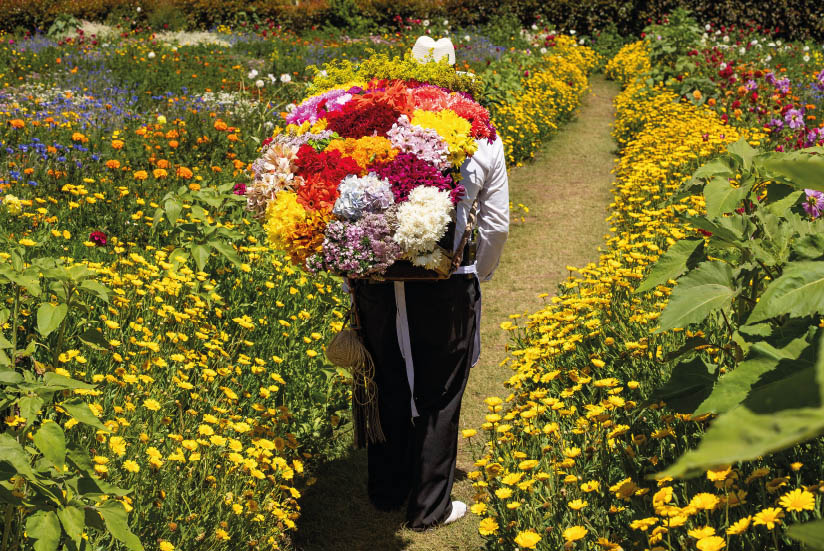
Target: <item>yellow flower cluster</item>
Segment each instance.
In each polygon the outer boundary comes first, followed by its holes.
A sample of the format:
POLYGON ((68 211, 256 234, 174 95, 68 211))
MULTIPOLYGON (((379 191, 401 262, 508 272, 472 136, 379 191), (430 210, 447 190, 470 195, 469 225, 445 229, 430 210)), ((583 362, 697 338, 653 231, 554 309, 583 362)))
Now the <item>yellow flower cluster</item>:
MULTIPOLYGON (((641 296, 632 292, 649 267, 675 241, 695 232, 676 217, 679 212, 698 213, 705 207, 698 196, 666 202, 700 164, 743 136, 756 145, 765 135, 724 125, 713 111, 680 102, 675 94, 632 82, 616 100, 616 136, 623 147, 617 166, 607 245, 598 262, 579 268, 568 266, 570 275, 546 307, 528 316, 522 328, 509 321, 501 327, 517 332, 508 361, 514 372, 507 384, 513 391, 506 399, 491 397, 486 400, 485 450, 468 476, 478 491, 472 511, 482 517, 480 528, 488 549, 502 550, 532 544, 539 549, 580 548, 718 551, 722 549, 762 549, 773 545, 774 533, 792 516, 795 521, 811 520, 822 486, 814 471, 805 485, 803 450, 792 450, 779 460, 764 460, 710 470, 700 481, 650 480, 694 443, 709 418, 674 414, 661 403, 644 405, 651 391, 661 384, 662 361, 697 333, 679 330, 658 335, 651 332, 671 290, 663 286, 641 296), (540 541, 527 535, 540 534, 540 541)), ((706 358, 713 362, 720 350, 707 346, 706 358)), ((627 76, 645 66, 632 59, 627 76)), ((465 430, 464 437, 473 438, 478 432, 465 430)))
POLYGON ((369 164, 375 162, 389 162, 397 156, 398 150, 393 148, 389 139, 379 136, 367 136, 360 138, 352 138, 340 139, 331 141, 325 151, 337 150, 343 155, 353 158, 364 171, 369 164))
POLYGON ((466 158, 474 154, 477 149, 477 143, 471 136, 471 123, 466 119, 461 117, 450 109, 444 109, 440 111, 419 110, 414 111, 413 116, 410 122, 414 125, 435 130, 444 140, 447 144, 449 152, 449 161, 456 167, 460 167, 466 158))
POLYGON ((586 53, 589 49, 582 46, 569 46, 561 49, 560 53, 553 52, 545 57, 541 70, 523 78, 521 94, 514 100, 492 110, 493 121, 503 140, 509 166, 521 166, 525 160, 532 158, 541 145, 557 131, 559 125, 573 116, 588 88, 587 75, 594 65, 594 52, 586 53))

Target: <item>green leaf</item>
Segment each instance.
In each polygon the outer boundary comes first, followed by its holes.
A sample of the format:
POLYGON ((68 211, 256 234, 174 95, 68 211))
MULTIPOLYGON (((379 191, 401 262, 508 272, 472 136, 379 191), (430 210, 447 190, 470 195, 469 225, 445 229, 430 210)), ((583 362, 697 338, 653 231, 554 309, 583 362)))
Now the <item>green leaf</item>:
POLYGON ((191 248, 191 253, 197 265, 199 271, 203 271, 207 263, 210 256, 210 251, 209 246, 205 245, 196 245, 191 248))
POLYGON ((51 389, 59 390, 76 389, 83 389, 90 390, 96 388, 93 384, 86 383, 82 381, 68 377, 52 372, 47 372, 44 376, 43 382, 51 389))
POLYGON ((712 178, 705 186, 703 192, 705 199, 707 216, 711 218, 715 218, 732 211, 748 196, 751 187, 743 185, 735 189, 726 178, 712 178))
POLYGON ((19 373, 11 369, 0 369, 0 384, 7 385, 15 385, 23 382, 23 376, 19 373))
POLYGON ((86 402, 79 398, 76 398, 62 402, 58 405, 66 410, 69 415, 78 421, 109 433, 109 431, 94 414, 86 402))
POLYGON ((785 216, 788 210, 798 202, 798 200, 803 193, 801 190, 791 192, 779 199, 773 201, 771 196, 781 194, 773 189, 779 187, 787 189, 793 189, 786 186, 782 186, 778 184, 772 184, 768 186, 768 191, 767 200, 769 201, 766 207, 767 210, 775 214, 785 216))
POLYGON ((786 265, 782 275, 769 284, 747 320, 747 324, 758 322, 783 314, 788 314, 794 317, 800 317, 814 314, 824 311, 824 262, 810 261, 797 261, 786 265))
POLYGON ((60 304, 56 306, 50 303, 42 303, 38 309, 37 314, 37 328, 39 333, 44 337, 48 336, 52 332, 58 328, 68 312, 68 306, 64 303, 60 304))
POLYGON ((651 269, 648 275, 635 291, 637 293, 648 291, 659 285, 666 284, 667 280, 675 279, 686 271, 688 267, 699 255, 695 253, 704 242, 703 239, 699 239, 694 238, 680 240, 673 245, 664 253, 659 258, 651 269))
MULTIPOLYGON (((9 341, 6 338, 1 332, 0 335, 0 350, 13 348, 13 344, 9 341)), ((3 324, 1 323, 0 323, 1 326, 3 324)))
POLYGON ((656 476, 690 477, 703 474, 708 468, 740 461, 752 460, 770 453, 779 451, 816 437, 824 431, 824 410, 817 408, 789 410, 766 414, 756 414, 741 406, 721 415, 714 420, 696 449, 688 451, 672 466, 656 476))
POLYGON ((752 167, 753 159, 759 152, 750 145, 745 138, 741 138, 740 140, 728 146, 727 151, 741 160, 744 170, 749 171, 752 167))
MULTIPOLYGON (((809 371, 808 377, 813 375, 812 371, 813 363, 811 358, 801 358, 804 353, 811 348, 808 336, 803 335, 778 348, 765 341, 756 342, 751 347, 749 357, 728 373, 719 378, 710 396, 694 410, 694 414, 713 413, 725 413, 744 403, 752 409, 757 409, 763 413, 765 409, 770 409, 771 398, 788 399, 796 402, 795 408, 801 405, 809 405, 810 398, 815 403, 819 396, 817 386, 812 384, 813 395, 806 397, 808 404, 802 402, 803 387, 782 396, 780 392, 775 392, 781 387, 778 383, 787 377, 791 378, 799 370, 809 371), (783 369, 778 366, 783 365, 783 369)), ((809 383, 806 390, 809 395, 810 387, 809 383)))
POLYGON ((709 161, 696 170, 692 175, 693 179, 707 179, 718 176, 724 176, 728 178, 734 176, 737 172, 733 166, 730 159, 724 156, 718 156, 709 161))
POLYGON ((77 337, 84 343, 98 350, 107 350, 111 347, 109 343, 102 332, 97 328, 89 328, 77 337))
POLYGON ((230 261, 237 266, 241 264, 241 261, 234 248, 230 244, 217 240, 213 240, 208 243, 230 261))
POLYGON ((817 233, 813 233, 804 236, 794 242, 792 246, 793 251, 802 258, 813 260, 818 259, 824 254, 824 235, 817 233))
POLYGON ((714 366, 709 366, 701 358, 696 356, 689 360, 678 363, 673 369, 667 382, 653 392, 650 398, 651 403, 663 400, 669 408, 678 413, 692 413, 695 409, 710 393, 715 382, 714 366))
POLYGON ((758 163, 764 170, 768 179, 779 179, 794 186, 798 189, 813 189, 819 191, 824 191, 824 179, 822 175, 824 171, 824 154, 814 154, 809 151, 799 151, 791 153, 778 153, 766 154, 759 157, 758 163))
POLYGON ((679 327, 685 327, 692 323, 703 321, 710 313, 728 306, 735 293, 732 280, 732 271, 728 264, 721 262, 703 262, 696 269, 679 279, 667 305, 660 317, 660 327, 654 331, 660 332, 679 327))
POLYGON ((37 418, 45 402, 41 397, 34 395, 28 395, 20 398, 17 402, 17 404, 20 410, 20 415, 26 419, 26 426, 31 425, 37 418))
POLYGON ((794 524, 788 527, 788 535, 792 538, 799 541, 808 546, 814 551, 819 551, 824 550, 824 520, 819 519, 801 524, 794 524))
POLYGON ((164 207, 166 216, 171 226, 177 226, 177 220, 180 216, 182 210, 182 206, 180 202, 173 198, 168 198, 164 203, 164 207))
POLYGON ((38 450, 60 470, 65 465, 66 453, 66 444, 64 432, 60 426, 54 422, 44 422, 36 433, 34 434, 33 441, 38 450))
POLYGON ((0 462, 4 462, 10 464, 17 472, 30 480, 38 480, 30 465, 30 456, 16 440, 9 433, 0 433, 0 462))
POLYGON ((93 464, 86 450, 74 446, 70 446, 67 453, 67 457, 70 463, 77 469, 81 471, 88 472, 93 471, 93 464))
POLYGON ((85 528, 85 513, 83 509, 73 506, 66 507, 57 509, 57 515, 62 525, 65 532, 74 543, 76 548, 80 549, 81 538, 85 528))
POLYGON ((33 547, 34 551, 56 551, 62 534, 60 523, 57 514, 53 511, 38 511, 29 517, 26 522, 26 532, 30 538, 35 540, 33 547))
POLYGON ((106 525, 106 527, 113 537, 125 544, 127 548, 133 551, 143 551, 143 546, 140 541, 130 530, 128 526, 128 514, 120 502, 109 500, 97 507, 106 525))
POLYGON ((93 293, 105 302, 109 302, 109 289, 97 280, 91 279, 87 279, 82 282, 80 288, 93 293))

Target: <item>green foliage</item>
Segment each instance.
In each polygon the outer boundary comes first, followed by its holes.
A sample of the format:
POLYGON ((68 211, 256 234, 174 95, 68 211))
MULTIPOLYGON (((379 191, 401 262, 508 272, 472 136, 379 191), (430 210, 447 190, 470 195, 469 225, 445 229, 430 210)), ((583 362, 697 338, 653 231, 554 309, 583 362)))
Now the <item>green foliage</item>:
POLYGON ((728 152, 701 167, 685 185, 684 194, 703 187, 707 215, 686 218, 690 224, 709 233, 705 241, 687 240, 676 243, 651 271, 639 290, 649 290, 682 272, 660 319, 659 332, 713 321, 724 325, 726 341, 722 346, 727 369, 706 371, 693 355, 704 341, 680 351, 690 356, 674 367, 670 380, 656 394, 677 411, 694 414, 721 413, 696 450, 689 452, 665 472, 673 476, 688 476, 719 464, 751 459, 798 444, 824 432, 824 409, 822 403, 824 376, 823 340, 818 321, 824 306, 824 242, 819 238, 824 227, 821 219, 810 220, 799 204, 803 189, 821 189, 823 147, 791 153, 760 153, 742 140, 728 147, 728 152))
POLYGON ((73 31, 80 26, 80 22, 73 15, 67 14, 61 14, 56 18, 47 31, 47 36, 56 36, 73 31))
POLYGON ((649 25, 644 30, 647 49, 653 69, 650 75, 652 82, 666 81, 689 71, 692 66, 691 60, 686 56, 686 52, 698 44, 701 34, 701 30, 695 20, 691 16, 689 11, 679 7, 670 15, 666 23, 649 25))

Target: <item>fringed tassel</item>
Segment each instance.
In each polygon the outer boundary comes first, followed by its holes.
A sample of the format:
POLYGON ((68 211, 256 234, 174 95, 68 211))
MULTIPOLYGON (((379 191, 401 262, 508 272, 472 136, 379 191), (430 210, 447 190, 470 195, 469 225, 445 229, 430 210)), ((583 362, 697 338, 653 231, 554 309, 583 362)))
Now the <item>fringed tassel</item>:
POLYGON ((377 386, 374 380, 375 366, 372 356, 363 343, 358 331, 360 327, 351 282, 350 289, 352 293, 352 312, 350 326, 337 333, 327 345, 326 354, 331 363, 350 370, 352 376, 352 407, 354 431, 354 443, 357 448, 365 447, 368 442, 385 442, 385 436, 382 430, 379 415, 377 386))

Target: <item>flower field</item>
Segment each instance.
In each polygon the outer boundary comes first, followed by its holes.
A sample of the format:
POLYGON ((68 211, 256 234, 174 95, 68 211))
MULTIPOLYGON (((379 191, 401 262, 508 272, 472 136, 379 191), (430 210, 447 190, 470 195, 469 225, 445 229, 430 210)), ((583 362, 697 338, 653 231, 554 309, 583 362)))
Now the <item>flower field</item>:
MULTIPOLYGON (((55 549, 62 542, 71 548, 188 549, 282 548, 300 513, 301 490, 313 483, 312 468, 351 441, 349 376, 326 361, 323 348, 346 314, 337 278, 307 275, 266 245, 267 230, 246 211, 246 186, 262 139, 274 133, 315 74, 305 66, 339 58, 360 59, 372 48, 393 56, 409 47, 415 36, 398 34, 357 43, 326 39, 298 40, 294 35, 238 32, 225 28, 167 42, 133 28, 116 34, 72 34, 61 37, 0 35, 0 298, 0 393, 5 427, 0 437, 2 459, 13 468, 0 475, 4 513, 3 548, 55 549)), ((510 163, 523 162, 573 114, 587 88, 587 74, 595 66, 597 54, 569 38, 550 33, 509 44, 465 47, 467 67, 479 74, 491 99, 486 106, 505 139, 510 163)))
MULTIPOLYGON (((796 190, 775 210, 733 200, 721 206, 711 189, 732 190, 758 184, 757 201, 771 202, 780 172, 766 172, 759 179, 744 159, 785 159, 758 154, 751 148, 780 152, 823 144, 816 114, 821 108, 824 69, 819 46, 777 43, 758 35, 739 36, 709 27, 683 57, 700 60, 686 68, 663 56, 662 36, 684 37, 684 29, 651 29, 651 38, 626 46, 606 66, 606 74, 625 85, 616 102, 615 138, 620 148, 609 220, 611 235, 598 263, 568 268, 570 275, 544 307, 525 318, 503 323, 502 328, 513 332, 508 362, 514 373, 509 380, 510 396, 487 398, 488 415, 481 430, 464 430, 464 437, 485 443, 469 477, 478 491, 474 507, 488 549, 700 549, 796 549, 815 540, 798 524, 821 518, 822 443, 813 430, 778 443, 783 430, 808 430, 781 417, 821 403, 815 382, 808 402, 799 380, 780 379, 778 361, 756 360, 758 347, 767 344, 751 336, 745 320, 775 296, 770 289, 792 271, 786 254, 779 260, 763 256, 761 276, 730 248, 748 250, 721 227, 741 227, 742 243, 762 238, 764 247, 776 247, 779 237, 736 225, 736 215, 761 220, 775 212, 817 231, 817 192, 796 190), (708 287, 686 300, 696 280, 681 275, 724 265, 736 266, 736 274, 747 274, 747 300, 730 300, 737 290, 721 298, 716 310, 684 315, 690 304, 708 297, 708 287), (706 242, 712 252, 696 270, 689 257, 706 242), (774 370, 764 383, 752 371, 755 360, 774 370), (726 402, 720 397, 734 381, 743 384, 726 402), (716 176, 722 180, 697 192, 697 182, 716 176), (688 244, 694 246, 680 258, 678 250, 688 244)), ((761 335, 817 335, 821 307, 809 296, 809 308, 793 314, 773 309, 761 335)), ((808 184, 824 174, 814 155, 789 157, 783 167, 810 165, 808 184)), ((786 173, 782 182, 799 184, 800 175, 786 173)))

